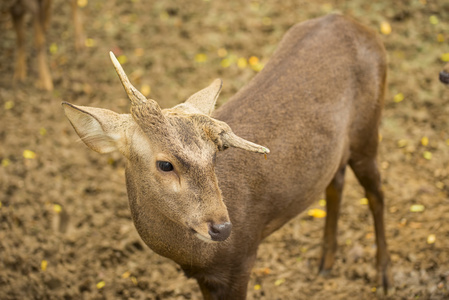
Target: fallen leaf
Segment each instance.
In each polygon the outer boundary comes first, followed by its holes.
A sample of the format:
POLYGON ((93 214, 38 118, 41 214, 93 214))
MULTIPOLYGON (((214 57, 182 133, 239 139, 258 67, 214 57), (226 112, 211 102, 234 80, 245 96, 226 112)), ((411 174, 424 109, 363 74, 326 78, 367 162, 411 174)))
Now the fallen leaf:
POLYGON ((36 157, 36 153, 30 150, 24 150, 23 153, 23 157, 27 159, 35 159, 36 157))
POLYGON ((308 215, 313 217, 316 218, 322 218, 326 216, 326 212, 324 210, 318 209, 311 209, 308 211, 308 215))
POLYGON ((447 53, 443 53, 440 58, 443 62, 449 62, 449 52, 447 53))
POLYGON ((361 198, 360 200, 360 204, 363 205, 368 205, 369 202, 367 198, 361 198))
POLYGON ((427 238, 427 243, 430 244, 434 244, 436 240, 436 238, 435 234, 430 234, 427 238))
POLYGON ((248 63, 252 66, 253 66, 259 63, 259 59, 255 56, 251 56, 248 61, 250 62, 248 63))
POLYGON ((423 138, 422 136, 421 143, 423 146, 427 146, 429 142, 429 141, 428 137, 424 136, 423 138))
POLYGON ((46 271, 48 263, 46 260, 42 260, 41 263, 41 269, 42 271, 46 271))
POLYGON ((105 282, 103 281, 101 281, 96 284, 97 289, 100 289, 104 287, 105 286, 105 282))
POLYGON ((237 63, 238 67, 242 69, 246 67, 247 67, 248 64, 246 58, 241 57, 241 58, 238 59, 237 63))
POLYGON ((282 279, 277 279, 274 284, 276 285, 274 286, 279 286, 285 282, 286 281, 285 278, 280 278, 282 279))
POLYGON ((5 110, 9 110, 13 108, 14 106, 14 102, 12 101, 6 101, 4 105, 5 110))
POLYGON ((196 54, 194 59, 195 59, 196 62, 202 63, 207 61, 207 55, 203 53, 199 53, 197 54, 196 54))
POLYGON ((394 102, 398 103, 404 100, 405 97, 404 96, 402 93, 399 93, 395 95, 393 99, 394 101, 394 102))
POLYGON ((429 22, 433 25, 437 25, 439 22, 439 20, 437 16, 435 15, 431 15, 429 18, 429 22))
POLYGON ((59 213, 63 210, 62 209, 61 205, 57 204, 54 204, 53 207, 53 211, 57 213, 59 213))
POLYGON ((425 209, 424 205, 420 204, 415 204, 411 206, 410 209, 411 212, 421 212, 425 210, 425 209))
POLYGON ((260 290, 261 289, 261 285, 257 284, 254 286, 254 290, 260 290))
POLYGON ((424 151, 423 153, 423 157, 427 160, 431 160, 432 158, 432 153, 428 151, 424 151))
POLYGON ((391 25, 388 22, 384 21, 380 23, 380 29, 381 33, 385 35, 389 35, 392 31, 391 25))

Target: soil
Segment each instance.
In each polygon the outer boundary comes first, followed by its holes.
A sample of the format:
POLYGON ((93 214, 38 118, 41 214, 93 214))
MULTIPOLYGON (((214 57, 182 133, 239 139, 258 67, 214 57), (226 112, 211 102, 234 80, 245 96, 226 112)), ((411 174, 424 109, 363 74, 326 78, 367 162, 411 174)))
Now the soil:
MULTIPOLYGON (((108 57, 109 49, 119 55, 132 82, 165 108, 181 102, 219 76, 225 83, 218 104, 224 103, 256 74, 259 67, 268 61, 282 36, 293 24, 333 12, 344 13, 379 31, 389 55, 388 89, 381 128, 379 158, 386 201, 386 230, 393 267, 396 292, 387 299, 449 299, 449 90, 438 81, 438 74, 444 65, 440 55, 449 51, 449 2, 440 0, 364 1, 236 1, 116 1, 89 0, 81 10, 88 46, 82 52, 75 52, 70 6, 64 1, 54 1, 51 27, 48 32, 49 62, 55 87, 53 92, 39 91, 34 85, 37 74, 31 27, 27 34, 29 54, 29 76, 25 82, 13 84, 15 37, 10 16, 2 12, 0 27, 0 289, 0 299, 200 299, 201 295, 195 281, 186 278, 175 263, 152 252, 141 241, 132 224, 128 207, 124 175, 124 159, 117 153, 102 156, 89 150, 78 138, 63 114, 60 103, 65 100, 76 104, 107 108, 120 113, 129 112, 129 103, 108 57), (243 66, 253 56, 259 58, 259 64, 243 66)), ((348 171, 339 226, 339 246, 335 265, 328 279, 317 275, 324 219, 310 216, 304 212, 266 240, 261 246, 248 288, 248 299, 376 299, 375 280, 375 245, 373 223, 362 189, 348 171)), ((318 201, 312 208, 323 209, 318 201)))

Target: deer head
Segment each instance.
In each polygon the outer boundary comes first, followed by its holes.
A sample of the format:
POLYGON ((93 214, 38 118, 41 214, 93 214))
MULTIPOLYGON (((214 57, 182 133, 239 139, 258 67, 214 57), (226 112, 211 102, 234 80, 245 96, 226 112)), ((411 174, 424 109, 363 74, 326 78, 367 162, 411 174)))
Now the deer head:
MULTIPOLYGON (((270 152, 267 148, 247 141, 235 135, 226 123, 213 119, 211 115, 222 86, 222 81, 217 79, 208 87, 194 94, 183 103, 172 108, 162 110, 156 101, 145 98, 129 81, 120 64, 111 51, 110 56, 131 103, 131 114, 119 114, 105 109, 77 106, 64 102, 63 107, 66 115, 80 138, 89 148, 100 153, 107 153, 117 150, 127 158, 126 175, 129 201, 133 216, 145 215, 148 211, 157 212, 194 233, 197 237, 206 241, 224 241, 230 234, 232 225, 220 191, 214 169, 216 153, 232 147, 265 154, 270 152)), ((136 227, 142 227, 141 218, 133 217, 136 227)))

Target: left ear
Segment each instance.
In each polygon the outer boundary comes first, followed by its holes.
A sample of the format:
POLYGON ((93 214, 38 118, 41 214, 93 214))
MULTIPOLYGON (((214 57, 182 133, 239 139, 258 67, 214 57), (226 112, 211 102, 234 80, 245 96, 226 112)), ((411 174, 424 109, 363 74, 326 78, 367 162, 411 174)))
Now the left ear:
POLYGON ((123 114, 118 114, 109 110, 91 107, 78 106, 65 102, 62 103, 65 114, 69 120, 76 132, 84 143, 93 150, 100 153, 107 153, 118 150, 124 155, 126 152, 126 139, 125 135, 130 123, 132 122, 130 115, 123 114))
POLYGON ((216 101, 218 97, 222 87, 222 79, 215 79, 209 86, 201 90, 190 97, 184 102, 189 104, 198 110, 202 113, 209 116, 211 115, 215 107, 216 101))

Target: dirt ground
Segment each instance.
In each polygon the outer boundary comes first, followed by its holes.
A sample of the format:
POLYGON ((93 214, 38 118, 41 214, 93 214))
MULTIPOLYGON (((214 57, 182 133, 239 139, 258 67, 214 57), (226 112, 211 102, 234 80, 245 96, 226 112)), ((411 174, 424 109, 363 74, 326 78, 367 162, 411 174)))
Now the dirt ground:
MULTIPOLYGON (((389 58, 388 90, 382 124, 379 157, 386 200, 387 235, 392 260, 396 292, 388 299, 449 299, 449 89, 438 82, 438 73, 444 64, 440 55, 449 52, 449 1, 418 0, 386 1, 242 1, 144 1, 90 0, 82 10, 88 47, 80 53, 75 52, 70 7, 66 2, 54 0, 52 25, 48 37, 49 61, 55 87, 54 92, 44 92, 33 87, 37 72, 32 47, 32 31, 28 31, 29 77, 24 84, 12 84, 15 38, 10 15, 1 13, 0 29, 0 299, 200 299, 200 292, 194 280, 185 278, 178 266, 148 249, 139 238, 131 222, 124 180, 124 160, 118 153, 100 155, 89 150, 78 138, 63 114, 60 103, 66 101, 81 105, 97 106, 124 113, 129 111, 128 100, 109 60, 108 51, 113 50, 120 58, 133 83, 165 108, 177 104, 218 77, 223 79, 224 87, 218 103, 223 103, 252 78, 269 59, 285 31, 295 23, 333 12, 346 14, 379 31, 386 46, 389 58)), ((336 263, 329 278, 317 277, 324 219, 309 216, 306 211, 267 239, 261 246, 248 289, 248 299, 375 299, 375 245, 372 219, 360 187, 349 171, 339 226, 339 246, 336 263)), ((323 209, 318 201, 312 208, 323 209)))

